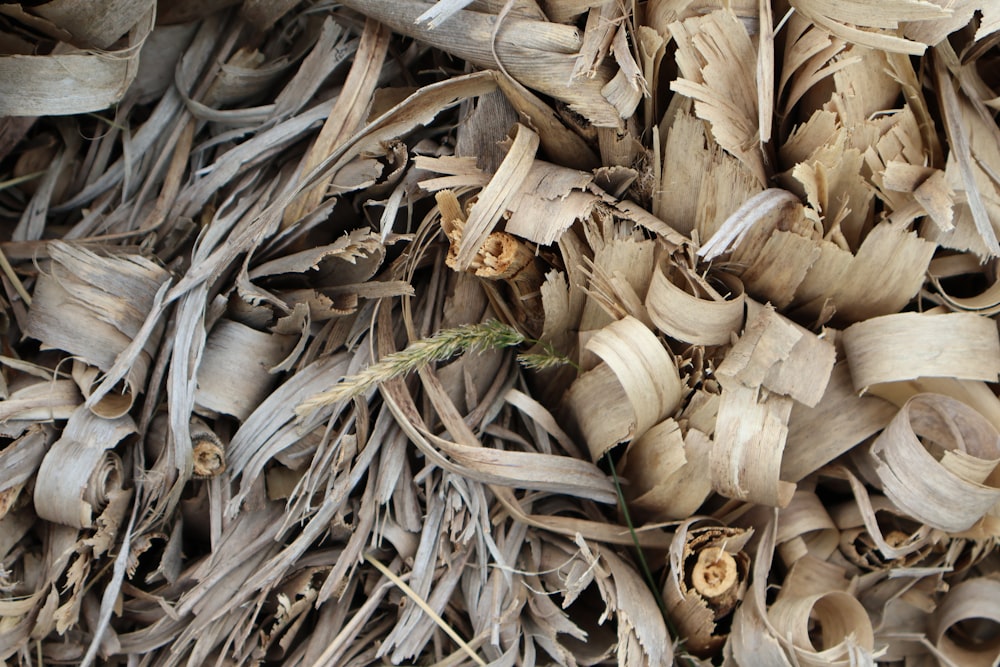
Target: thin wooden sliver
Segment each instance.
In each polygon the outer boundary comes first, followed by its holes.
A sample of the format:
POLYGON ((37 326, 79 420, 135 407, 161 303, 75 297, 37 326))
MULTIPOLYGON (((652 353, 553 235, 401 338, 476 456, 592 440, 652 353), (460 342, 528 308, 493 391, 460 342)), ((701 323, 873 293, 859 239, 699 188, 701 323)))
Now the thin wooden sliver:
MULTIPOLYGON (((0 81, 4 82, 1 88, 0 114, 17 116, 66 115, 101 110, 120 101, 138 72, 138 62, 142 43, 154 28, 155 12, 150 2, 129 2, 121 17, 135 17, 135 22, 125 28, 130 31, 127 46, 108 53, 89 53, 66 44, 63 52, 46 55, 11 55, 0 58, 0 81), (134 8, 140 8, 139 16, 133 16, 134 8)), ((89 38, 102 43, 119 36, 109 37, 120 28, 110 27, 104 30, 91 32, 89 38)))
POLYGON ((526 177, 535 155, 539 142, 537 134, 526 127, 517 125, 513 131, 513 142, 506 157, 488 186, 480 192, 475 202, 469 211, 469 217, 456 258, 457 269, 467 269, 473 256, 480 248, 488 235, 492 231, 526 177))
POLYGON ((836 580, 824 582, 814 574, 799 574, 805 565, 813 563, 808 557, 797 562, 790 573, 778 598, 768 611, 768 616, 778 632, 790 638, 795 647, 795 656, 801 665, 852 665, 852 654, 857 646, 870 654, 874 648, 874 633, 867 611, 853 595, 838 587, 836 580), (822 634, 818 642, 809 636, 808 623, 811 617, 822 625, 822 634), (820 589, 814 593, 810 588, 820 589))

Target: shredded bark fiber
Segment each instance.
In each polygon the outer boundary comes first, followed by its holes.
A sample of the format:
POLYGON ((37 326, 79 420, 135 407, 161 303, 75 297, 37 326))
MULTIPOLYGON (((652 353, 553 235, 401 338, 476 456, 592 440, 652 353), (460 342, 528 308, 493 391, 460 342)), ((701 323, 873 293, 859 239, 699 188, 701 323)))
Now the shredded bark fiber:
POLYGON ((986 666, 1000 663, 1000 125, 1000 4, 995 0, 305 0, 53 0, 0 6, 0 665, 513 665, 986 666))

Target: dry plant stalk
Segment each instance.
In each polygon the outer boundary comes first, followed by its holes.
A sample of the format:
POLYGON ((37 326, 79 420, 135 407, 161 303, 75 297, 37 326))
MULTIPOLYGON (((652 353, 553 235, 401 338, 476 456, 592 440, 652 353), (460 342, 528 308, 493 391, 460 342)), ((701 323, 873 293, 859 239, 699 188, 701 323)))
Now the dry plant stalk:
POLYGON ((663 595, 669 613, 686 639, 686 649, 695 655, 703 657, 714 655, 725 643, 725 632, 716 629, 724 625, 746 593, 750 559, 742 549, 752 535, 752 531, 712 526, 694 528, 688 520, 677 531, 670 552, 671 574, 664 586, 663 595))

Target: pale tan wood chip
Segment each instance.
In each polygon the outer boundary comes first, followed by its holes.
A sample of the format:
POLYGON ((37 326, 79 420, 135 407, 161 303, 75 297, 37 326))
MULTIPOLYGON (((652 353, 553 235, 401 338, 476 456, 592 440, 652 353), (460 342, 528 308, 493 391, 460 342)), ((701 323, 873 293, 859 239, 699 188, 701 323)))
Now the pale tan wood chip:
POLYGON ((991 637, 983 637, 984 642, 964 632, 952 632, 961 622, 983 621, 994 626, 1000 622, 1000 608, 998 604, 1000 593, 1000 582, 990 577, 977 577, 961 582, 948 591, 932 618, 929 636, 944 656, 957 665, 972 667, 985 667, 995 665, 1000 656, 1000 649, 995 634, 991 637))
POLYGON ((725 497, 777 507, 784 507, 790 502, 796 486, 780 479, 781 460, 787 434, 787 422, 794 401, 787 397, 770 393, 762 389, 735 384, 722 390, 710 461, 712 489, 725 497))
POLYGON ((678 341, 707 345, 722 345, 730 342, 731 338, 743 327, 745 300, 742 283, 734 276, 722 273, 712 276, 717 285, 712 286, 708 281, 668 262, 659 262, 656 266, 646 297, 645 306, 653 323, 664 333, 678 341))
MULTIPOLYGON (((26 116, 67 115, 102 110, 120 101, 137 74, 142 43, 154 28, 155 11, 150 0, 124 2, 123 16, 130 17, 136 13, 135 20, 122 27, 114 18, 103 23, 85 22, 93 30, 86 37, 103 42, 118 39, 110 35, 122 28, 129 31, 128 43, 116 50, 106 52, 77 49, 63 42, 50 55, 9 55, 0 57, 0 115, 26 116)), ((77 14, 77 8, 72 8, 73 14, 77 14)))
POLYGON ((799 481, 884 428, 896 413, 896 409, 891 403, 875 396, 858 396, 853 386, 846 362, 842 361, 833 366, 824 394, 816 406, 811 408, 801 404, 794 405, 789 417, 787 441, 781 464, 781 479, 792 482, 799 481))
POLYGON ((798 402, 812 407, 817 405, 822 397, 835 361, 836 353, 834 346, 828 341, 815 335, 776 312, 771 306, 764 306, 748 300, 748 316, 746 329, 729 350, 716 370, 716 374, 724 388, 737 383, 750 388, 763 387, 774 393, 788 396, 798 402))
POLYGON ((68 420, 60 437, 48 451, 39 468, 35 484, 34 503, 38 515, 46 520, 77 528, 92 527, 95 516, 104 510, 116 491, 120 491, 125 483, 125 475, 120 457, 113 450, 120 442, 134 433, 137 426, 129 415, 116 419, 102 419, 81 405, 68 420))
POLYGON ((80 386, 95 404, 107 396, 114 405, 109 407, 112 418, 127 411, 136 395, 144 391, 147 374, 158 345, 162 326, 155 318, 149 318, 170 275, 155 262, 141 255, 99 255, 81 246, 54 241, 50 245, 52 261, 37 283, 26 326, 26 333, 42 341, 45 345, 63 350, 106 373, 113 372, 119 361, 126 365, 119 377, 125 382, 115 387, 118 397, 108 396, 111 387, 97 387, 97 374, 88 374, 80 386))
POLYGON ((856 391, 863 392, 868 388, 882 383, 909 380, 921 377, 946 377, 994 382, 1000 377, 1000 335, 994 321, 973 313, 924 314, 916 313, 899 313, 870 319, 853 325, 844 331, 841 337, 856 391), (916 346, 909 341, 920 341, 916 346))
POLYGON ((950 532, 964 531, 983 517, 1000 499, 1000 482, 992 474, 1000 460, 1000 433, 984 418, 971 408, 954 399, 939 394, 918 394, 908 401, 872 445, 870 450, 871 462, 886 494, 900 509, 928 525, 950 532))
POLYGON ((1000 256, 1000 244, 997 239, 997 234, 983 200, 983 195, 977 182, 968 132, 963 123, 959 98, 952 81, 948 76, 948 67, 955 59, 954 53, 942 46, 935 49, 934 70, 948 138, 952 148, 951 155, 956 159, 967 199, 978 232, 991 256, 1000 256))

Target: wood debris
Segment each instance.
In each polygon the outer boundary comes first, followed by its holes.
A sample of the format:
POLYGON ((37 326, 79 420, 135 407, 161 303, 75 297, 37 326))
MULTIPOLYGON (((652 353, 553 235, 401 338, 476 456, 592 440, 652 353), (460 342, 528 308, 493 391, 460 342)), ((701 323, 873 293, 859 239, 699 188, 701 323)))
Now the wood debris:
POLYGON ((0 4, 0 561, 0 665, 365 665, 370 664, 846 666, 995 665, 1000 659, 1000 333, 1000 10, 995 2, 968 0, 648 0, 349 0, 341 2, 54 0, 0 4))

